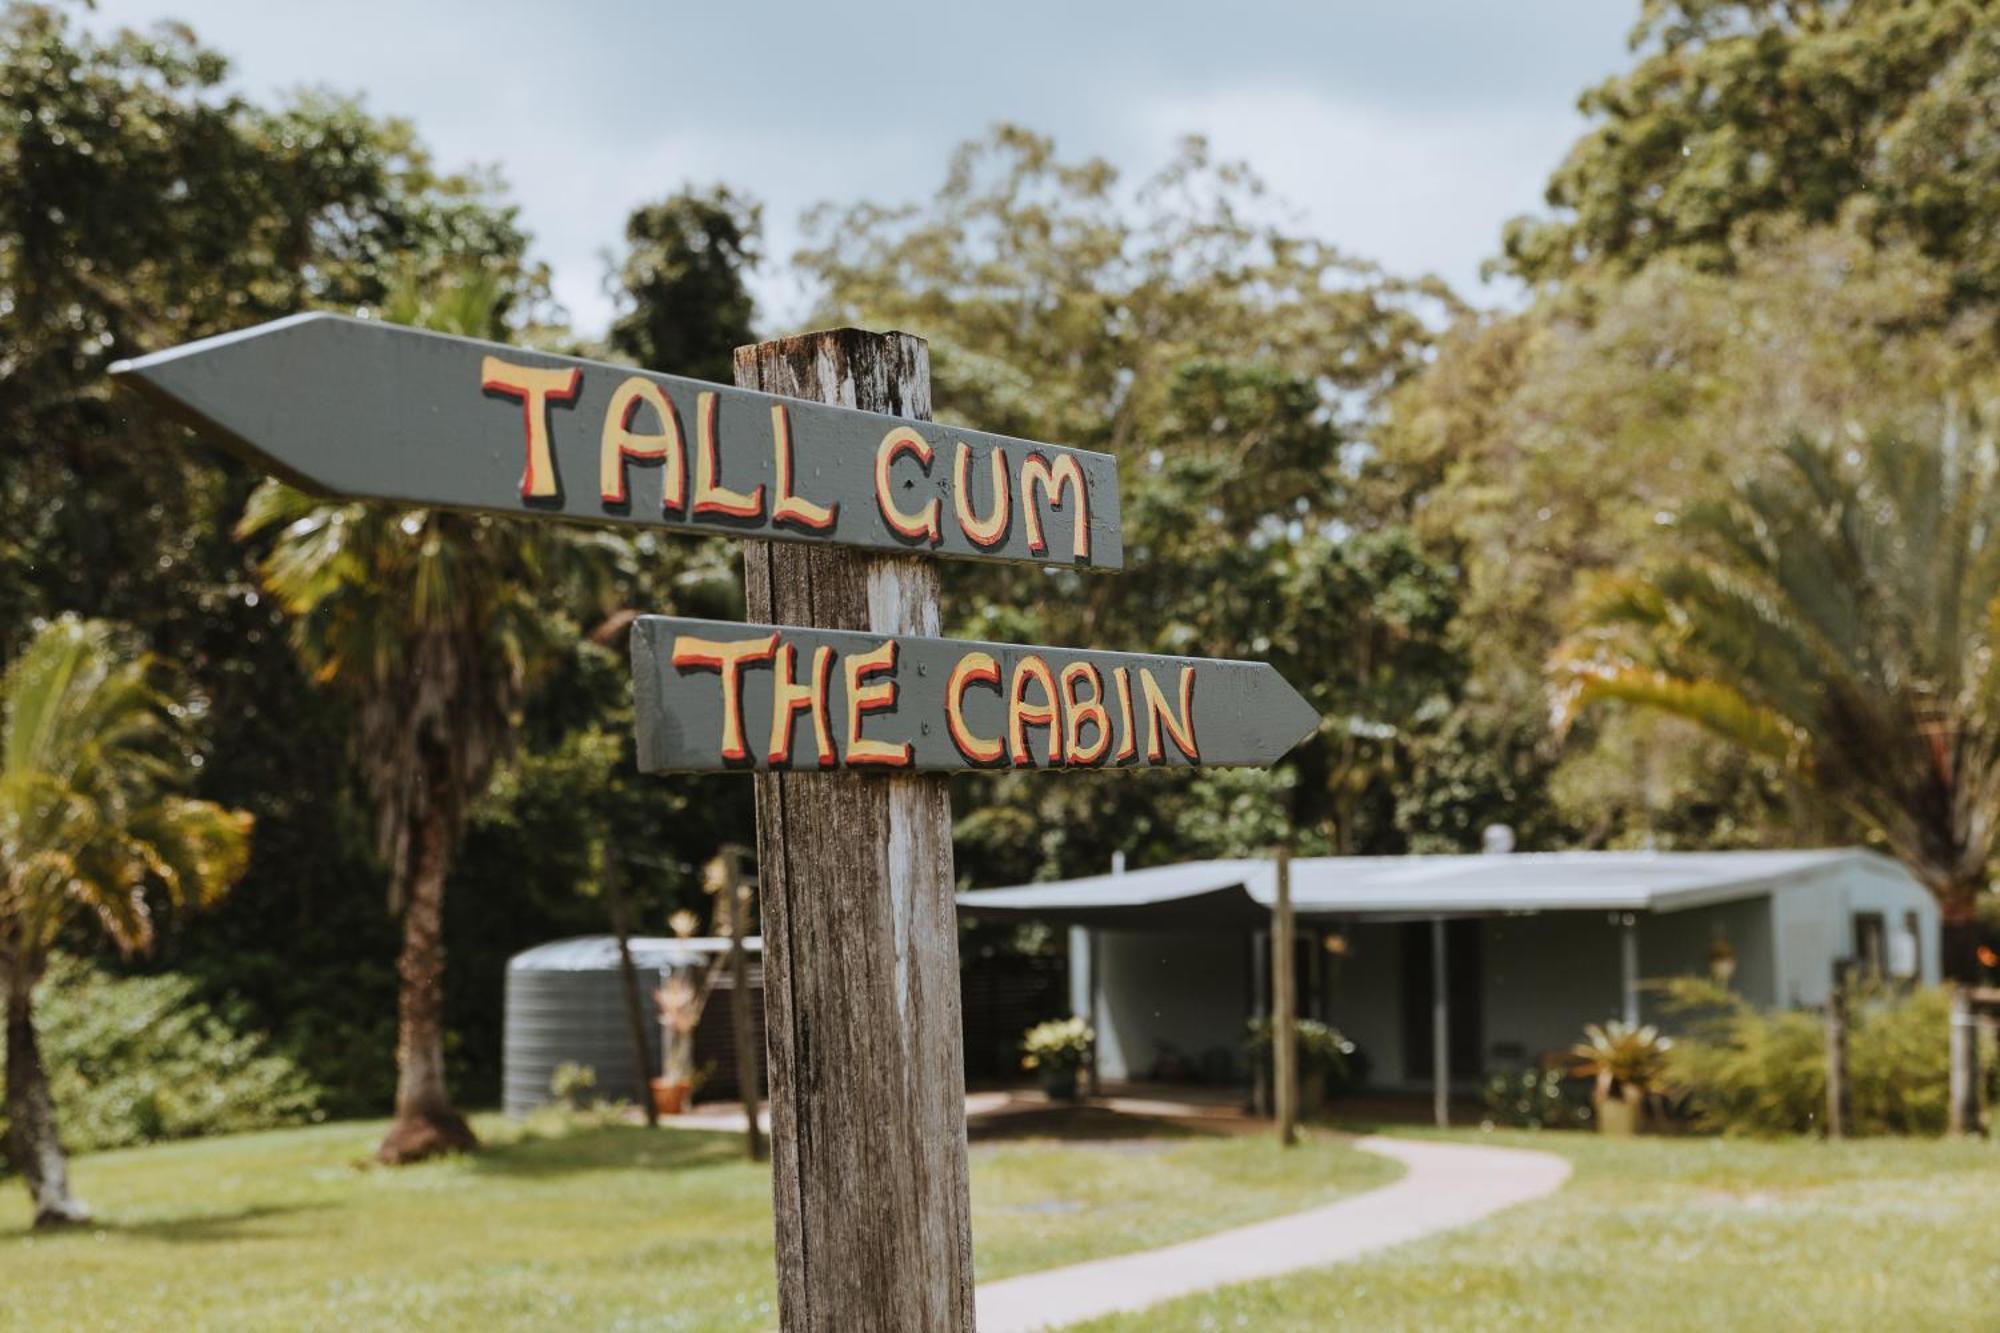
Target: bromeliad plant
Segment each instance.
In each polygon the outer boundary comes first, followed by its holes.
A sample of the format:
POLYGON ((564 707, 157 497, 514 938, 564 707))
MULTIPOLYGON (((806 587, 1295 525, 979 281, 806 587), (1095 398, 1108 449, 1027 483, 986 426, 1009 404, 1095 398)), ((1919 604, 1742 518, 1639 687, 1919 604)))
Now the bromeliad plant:
POLYGON ((1606 1023, 1585 1025, 1585 1040, 1572 1047, 1572 1074, 1594 1081, 1593 1099, 1601 1128, 1609 1132, 1631 1132, 1644 1112, 1667 1092, 1666 1056, 1673 1043, 1653 1026, 1613 1020, 1606 1023))
POLYGON ((1047 1021, 1028 1030, 1022 1041, 1022 1069, 1037 1072, 1043 1086, 1053 1096, 1071 1098, 1075 1096, 1077 1074, 1089 1059, 1095 1038, 1091 1026, 1079 1016, 1067 1019, 1047 1021))

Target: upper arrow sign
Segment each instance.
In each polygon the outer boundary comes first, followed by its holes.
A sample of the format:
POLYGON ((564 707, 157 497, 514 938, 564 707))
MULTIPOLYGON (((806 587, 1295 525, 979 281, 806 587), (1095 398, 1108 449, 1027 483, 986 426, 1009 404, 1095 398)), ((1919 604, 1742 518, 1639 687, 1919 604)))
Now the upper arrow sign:
POLYGON ((339 316, 309 313, 114 365, 112 372, 259 464, 305 489, 406 504, 620 522, 939 555, 1119 569, 1123 558, 1115 459, 1103 455, 339 316))
POLYGON ((995 768, 1107 769, 1196 766, 1263 766, 1273 763, 1318 727, 1318 714, 1273 668, 1263 663, 1015 645, 646 616, 635 622, 632 640, 639 767, 647 772, 729 769, 931 771, 995 768))

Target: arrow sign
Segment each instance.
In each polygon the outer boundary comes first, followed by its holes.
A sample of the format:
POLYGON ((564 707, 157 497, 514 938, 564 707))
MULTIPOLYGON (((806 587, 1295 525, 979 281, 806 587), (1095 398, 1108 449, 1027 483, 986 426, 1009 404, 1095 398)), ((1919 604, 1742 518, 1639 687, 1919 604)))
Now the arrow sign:
POLYGON ((1270 666, 1262 663, 1040 647, 648 616, 636 620, 632 637, 639 766, 646 773, 728 769, 924 771, 975 769, 1098 769, 1270 765, 1317 728, 1319 716, 1270 666))
POLYGON ((517 515, 540 515, 939 555, 1116 569, 1122 565, 1116 462, 1105 455, 338 316, 308 313, 121 363, 111 371, 227 446, 301 488, 344 496, 517 515))

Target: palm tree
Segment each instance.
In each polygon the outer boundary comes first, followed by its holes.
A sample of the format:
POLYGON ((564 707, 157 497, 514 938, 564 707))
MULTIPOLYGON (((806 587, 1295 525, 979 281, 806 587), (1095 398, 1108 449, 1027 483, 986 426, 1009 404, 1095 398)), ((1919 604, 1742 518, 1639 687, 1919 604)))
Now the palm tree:
MULTIPOLYGON (((317 681, 345 696, 353 707, 355 755, 373 802, 379 850, 388 870, 390 910, 402 915, 395 1119, 377 1152, 383 1162, 402 1163, 476 1146, 476 1139, 449 1094, 444 1063, 442 911, 446 882, 469 811, 514 743, 528 683, 562 637, 576 637, 549 610, 571 564, 564 555, 582 540, 547 525, 439 511, 324 501, 268 480, 251 496, 237 532, 243 537, 272 536, 259 570, 264 584, 293 617, 294 647, 317 681)), ((426 288, 404 280, 384 316, 445 332, 491 337, 500 333, 501 289, 477 275, 426 288)))
POLYGON ((211 903, 239 878, 247 863, 251 816, 177 794, 191 759, 193 700, 170 691, 158 662, 148 655, 123 653, 110 624, 66 616, 43 627, 8 670, 0 687, 0 982, 7 995, 7 1149, 34 1199, 36 1226, 84 1220, 89 1212, 70 1192, 54 1106, 34 1026, 33 997, 53 946, 75 918, 92 918, 120 949, 129 953, 149 947, 154 931, 146 891, 158 888, 178 907, 211 903))
POLYGON ((1684 539, 1673 558, 1596 583, 1583 598, 1583 630, 1557 653, 1558 714, 1566 718, 1592 699, 1620 700, 1666 710, 1787 768, 1796 780, 1877 837, 1936 896, 1944 920, 1946 975, 1972 977, 1975 908, 1987 885, 2000 807, 2000 448, 1975 417, 1950 417, 1942 428, 1919 437, 1886 432, 1839 442, 1791 438, 1766 470, 1737 486, 1725 501, 1690 508, 1677 522, 1684 539))

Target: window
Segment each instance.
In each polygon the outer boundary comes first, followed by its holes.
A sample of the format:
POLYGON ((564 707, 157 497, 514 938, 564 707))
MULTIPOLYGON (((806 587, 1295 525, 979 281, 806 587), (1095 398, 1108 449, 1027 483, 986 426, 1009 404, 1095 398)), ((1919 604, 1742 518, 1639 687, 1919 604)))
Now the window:
POLYGON ((1853 920, 1854 945, 1853 956, 1859 978, 1878 982, 1887 974, 1888 948, 1885 916, 1878 912, 1855 913, 1853 920))

